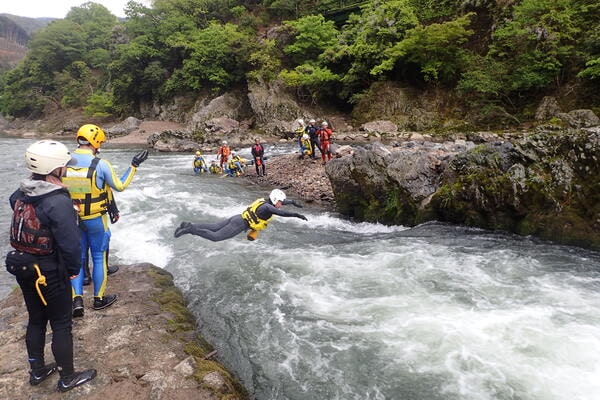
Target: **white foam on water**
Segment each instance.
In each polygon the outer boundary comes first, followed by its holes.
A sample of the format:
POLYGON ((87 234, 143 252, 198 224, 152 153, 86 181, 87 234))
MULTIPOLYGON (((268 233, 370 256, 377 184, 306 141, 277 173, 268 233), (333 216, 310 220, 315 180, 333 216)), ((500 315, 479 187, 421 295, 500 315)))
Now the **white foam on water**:
MULTIPOLYGON (((374 341, 382 353, 395 360, 398 373, 408 370, 417 375, 436 376, 441 380, 440 390, 453 398, 474 399, 522 398, 527 399, 593 399, 600 390, 600 329, 587 315, 600 307, 599 295, 583 292, 559 275, 546 274, 541 277, 535 260, 512 258, 512 271, 501 275, 502 267, 510 257, 509 251, 491 252, 492 260, 482 254, 457 254, 441 247, 419 247, 411 251, 400 245, 397 252, 377 252, 377 258, 357 254, 329 255, 327 251, 307 254, 288 250, 269 255, 268 266, 281 269, 281 281, 275 290, 278 308, 277 324, 294 336, 293 345, 288 347, 289 356, 281 366, 285 371, 297 371, 300 363, 297 349, 302 349, 302 357, 309 358, 313 369, 334 379, 343 369, 320 350, 327 344, 316 332, 323 336, 346 335, 346 339, 337 338, 335 348, 342 353, 353 351, 367 338, 365 350, 371 349, 374 341), (293 307, 293 317, 280 308, 293 307), (523 287, 513 286, 520 276, 523 287), (499 268, 489 268, 495 259, 499 268), (527 272, 534 277, 522 281, 527 272)), ((338 388, 347 395, 357 388, 344 388, 342 379, 338 388)), ((385 389, 375 385, 371 389, 381 394, 385 389)), ((290 373, 294 381, 302 379, 290 373)))
MULTIPOLYGON (((403 226, 387 226, 379 223, 353 222, 349 220, 341 219, 340 216, 327 212, 310 215, 309 221, 312 229, 324 229, 356 233, 363 235, 382 233, 388 233, 399 232, 409 229, 403 226)), ((302 213, 302 209, 298 209, 298 212, 302 213)), ((289 206, 288 207, 293 208, 293 206, 289 206)))
MULTIPOLYGON (((295 218, 276 218, 253 243, 240 236, 218 244, 189 234, 174 240, 173 231, 181 221, 214 222, 240 212, 258 196, 266 195, 257 189, 244 187, 235 180, 192 175, 191 155, 152 154, 139 170, 130 187, 116 195, 122 219, 112 226, 111 257, 123 263, 150 262, 172 272, 204 324, 202 330, 220 350, 220 355, 260 399, 353 399, 486 400, 508 399, 531 400, 596 400, 600 391, 600 276, 597 257, 576 256, 579 250, 557 246, 538 246, 530 241, 486 233, 474 234, 454 227, 422 227, 406 232, 406 228, 349 221, 314 209, 285 208, 308 215, 308 223, 295 218)), ((135 151, 110 150, 106 157, 123 172, 135 151)), ((20 155, 12 164, 22 163, 20 155)), ((24 149, 27 141, 17 143, 24 149)))

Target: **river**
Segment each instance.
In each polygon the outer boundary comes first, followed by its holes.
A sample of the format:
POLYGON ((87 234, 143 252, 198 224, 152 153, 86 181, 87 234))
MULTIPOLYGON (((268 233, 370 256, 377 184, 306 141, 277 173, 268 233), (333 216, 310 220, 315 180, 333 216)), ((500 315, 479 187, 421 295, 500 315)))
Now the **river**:
MULTIPOLYGON (((293 218, 276 218, 254 243, 241 236, 219 243, 188 235, 174 240, 172 231, 182 221, 215 221, 241 212, 255 198, 265 196, 269 190, 252 185, 242 179, 192 175, 191 154, 151 154, 126 191, 116 194, 122 219, 112 226, 111 263, 124 264, 150 262, 172 273, 198 320, 198 328, 218 351, 218 360, 235 373, 256 400, 380 400, 466 400, 507 399, 532 400, 597 400, 600 392, 600 254, 573 247, 555 245, 528 238, 434 223, 411 229, 350 221, 309 205, 298 211, 307 214, 308 222, 293 218)), ((2 195, 5 200, 26 174, 23 158, 29 139, 1 138, 0 142, 2 195)), ((108 147, 101 152, 122 174, 137 149, 108 147)), ((5 229, 0 230, 3 251, 8 251, 9 206, 6 200, 0 212, 5 229)), ((4 297, 15 283, 3 267, 0 271, 0 297, 4 297)), ((283 151, 270 147, 267 152, 283 151)))

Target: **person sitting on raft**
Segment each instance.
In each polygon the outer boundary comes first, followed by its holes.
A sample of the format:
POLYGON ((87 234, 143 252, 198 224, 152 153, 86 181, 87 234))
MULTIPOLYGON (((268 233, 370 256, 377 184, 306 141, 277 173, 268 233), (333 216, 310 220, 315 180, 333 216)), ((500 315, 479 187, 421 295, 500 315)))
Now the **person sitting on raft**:
POLYGON ((302 207, 293 200, 287 200, 284 192, 278 188, 271 191, 268 201, 262 198, 256 200, 244 211, 227 219, 213 224, 207 223, 201 223, 197 224, 183 221, 174 233, 174 237, 177 238, 185 234, 190 234, 203 237, 214 242, 225 240, 233 237, 244 231, 250 230, 247 235, 247 239, 252 241, 256 239, 259 231, 264 230, 275 214, 282 217, 295 217, 307 221, 308 219, 302 214, 281 210, 281 207, 286 204, 291 204, 297 207, 302 207))

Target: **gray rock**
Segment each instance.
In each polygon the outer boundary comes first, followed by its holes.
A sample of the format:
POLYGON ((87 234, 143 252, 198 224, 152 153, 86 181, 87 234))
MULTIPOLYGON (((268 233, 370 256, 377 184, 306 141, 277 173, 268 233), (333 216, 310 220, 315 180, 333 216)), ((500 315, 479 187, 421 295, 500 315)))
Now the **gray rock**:
POLYGON ((554 117, 556 117, 562 112, 558 103, 555 97, 551 96, 545 96, 542 100, 535 113, 535 117, 534 117, 536 121, 543 121, 548 120, 554 117))

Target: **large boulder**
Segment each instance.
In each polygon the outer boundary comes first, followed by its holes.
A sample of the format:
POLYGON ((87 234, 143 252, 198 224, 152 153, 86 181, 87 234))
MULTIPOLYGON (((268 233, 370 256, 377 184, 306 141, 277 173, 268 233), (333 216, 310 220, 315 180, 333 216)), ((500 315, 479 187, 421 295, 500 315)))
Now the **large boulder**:
POLYGON ((545 121, 558 116, 562 112, 558 102, 555 97, 551 96, 545 96, 542 100, 537 109, 534 117, 536 121, 545 121))
POLYGON ((139 128, 142 121, 134 117, 130 116, 123 121, 109 128, 105 128, 105 132, 112 138, 126 135, 139 128))
POLYGON ((284 135, 290 131, 290 125, 293 120, 299 116, 310 115, 310 113, 305 111, 300 107, 292 96, 282 87, 276 83, 256 83, 248 85, 248 98, 250 106, 254 114, 256 127, 268 134, 275 135, 284 135))
POLYGON ((423 142, 406 142, 395 148, 387 148, 379 144, 374 144, 328 163, 326 170, 331 181, 337 210, 346 215, 362 220, 393 224, 413 225, 430 220, 439 220, 491 229, 505 230, 525 235, 533 235, 563 243, 600 249, 600 146, 600 133, 595 128, 577 131, 545 132, 531 133, 513 141, 493 141, 476 146, 470 142, 458 141, 442 144, 423 142))
POLYGON ((346 215, 363 220, 394 224, 413 225, 421 221, 421 211, 439 186, 441 175, 450 156, 475 145, 463 141, 459 143, 448 143, 442 144, 430 142, 406 142, 397 147, 389 148, 378 142, 362 148, 357 148, 351 155, 338 158, 327 164, 326 171, 334 191, 337 210, 346 215))
POLYGON ((249 117, 248 111, 249 106, 246 98, 236 91, 231 93, 227 93, 210 100, 206 105, 201 101, 194 106, 194 110, 189 121, 188 126, 192 131, 201 130, 208 132, 214 132, 214 128, 215 124, 220 126, 219 119, 232 121, 235 120, 237 125, 236 130, 239 125, 239 121, 249 117))
POLYGON ((567 113, 563 113, 559 114, 559 117, 568 124, 569 127, 576 128, 587 128, 595 126, 600 125, 600 119, 592 110, 586 109, 579 109, 577 110, 573 110, 567 113))

